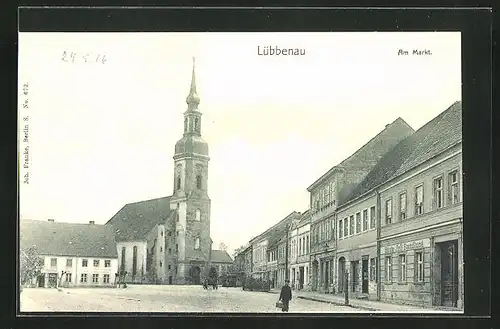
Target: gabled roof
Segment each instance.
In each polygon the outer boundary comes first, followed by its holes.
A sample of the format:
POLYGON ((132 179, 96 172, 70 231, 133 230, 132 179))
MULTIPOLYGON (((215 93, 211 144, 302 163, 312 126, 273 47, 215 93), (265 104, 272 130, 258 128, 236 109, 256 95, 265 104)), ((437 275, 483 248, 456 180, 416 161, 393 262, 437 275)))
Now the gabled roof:
POLYGON ((105 225, 68 223, 41 221, 24 219, 20 221, 20 244, 21 248, 29 248, 35 246, 39 254, 44 255, 82 257, 111 258, 118 258, 113 228, 105 225))
POLYGON ((423 126, 414 133, 402 141, 382 158, 376 166, 372 169, 361 183, 360 183, 343 204, 349 202, 389 180, 403 174, 413 168, 439 154, 462 140, 462 111, 461 102, 455 102, 453 105, 423 126))
POLYGON ((232 257, 224 250, 211 250, 211 262, 220 263, 232 263, 233 261, 232 257))
POLYGON ((402 140, 413 133, 415 131, 401 118, 397 118, 396 120, 389 124, 379 133, 371 139, 355 152, 340 163, 333 167, 307 188, 308 191, 310 191, 320 184, 333 174, 336 171, 341 171, 348 169, 356 168, 360 166, 369 168, 376 165, 376 164, 385 154, 402 140))
POLYGON ((255 241, 261 238, 268 237, 274 232, 276 228, 284 227, 290 223, 293 219, 298 218, 296 217, 300 215, 300 213, 294 211, 288 215, 283 219, 262 233, 253 238, 249 241, 249 244, 251 244, 255 241))
POLYGON ((169 218, 176 211, 170 209, 170 202, 171 196, 164 197, 127 204, 106 223, 106 225, 111 225, 114 227, 116 234, 116 241, 124 241, 145 240, 148 233, 152 230, 155 225, 162 223, 169 218))

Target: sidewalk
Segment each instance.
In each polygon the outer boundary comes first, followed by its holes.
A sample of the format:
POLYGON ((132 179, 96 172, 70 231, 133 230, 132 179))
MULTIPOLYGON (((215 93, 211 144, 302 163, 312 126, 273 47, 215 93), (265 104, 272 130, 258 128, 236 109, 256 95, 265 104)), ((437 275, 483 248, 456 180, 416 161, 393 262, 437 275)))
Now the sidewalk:
MULTIPOLYGON (((297 291, 292 291, 292 295, 296 298, 339 305, 346 306, 366 311, 379 312, 387 312, 424 313, 453 313, 462 314, 463 310, 436 308, 426 308, 415 306, 395 304, 377 301, 349 298, 349 305, 345 305, 345 299, 343 296, 313 292, 297 291)), ((277 289, 272 289, 269 293, 279 294, 281 290, 277 289)))

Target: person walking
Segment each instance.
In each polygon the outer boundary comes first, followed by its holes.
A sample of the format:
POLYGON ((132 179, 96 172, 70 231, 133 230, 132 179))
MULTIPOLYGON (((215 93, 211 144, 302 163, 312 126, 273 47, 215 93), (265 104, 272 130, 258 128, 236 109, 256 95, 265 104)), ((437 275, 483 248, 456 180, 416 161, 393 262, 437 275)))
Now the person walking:
POLYGON ((289 303, 292 298, 292 293, 291 289, 289 285, 289 280, 287 279, 285 280, 285 284, 282 288, 280 294, 279 301, 282 301, 283 305, 282 310, 282 312, 288 312, 289 308, 289 303))

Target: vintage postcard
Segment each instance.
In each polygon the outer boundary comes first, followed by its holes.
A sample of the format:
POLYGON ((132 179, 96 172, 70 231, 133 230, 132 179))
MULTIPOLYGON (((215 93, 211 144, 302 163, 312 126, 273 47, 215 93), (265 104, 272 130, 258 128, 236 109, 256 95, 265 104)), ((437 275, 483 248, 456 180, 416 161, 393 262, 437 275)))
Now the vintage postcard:
POLYGON ((364 313, 369 312, 464 313, 461 37, 460 32, 252 33, 27 33, 19 33, 19 290, 20 312, 153 312, 364 313))

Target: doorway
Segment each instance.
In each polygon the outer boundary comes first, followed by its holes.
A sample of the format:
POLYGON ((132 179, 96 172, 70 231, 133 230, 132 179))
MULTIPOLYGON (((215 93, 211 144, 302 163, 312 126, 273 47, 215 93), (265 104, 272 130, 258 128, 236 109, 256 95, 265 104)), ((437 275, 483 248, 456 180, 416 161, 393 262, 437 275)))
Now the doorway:
POLYGON ((42 274, 38 276, 38 287, 44 288, 45 286, 45 274, 42 274))
POLYGON ((352 292, 356 292, 359 282, 358 274, 359 266, 359 261, 353 261, 352 263, 351 261, 352 273, 352 292))
POLYGON ((315 259, 312 263, 312 278, 311 276, 312 284, 312 291, 317 291, 318 273, 318 261, 316 260, 315 259))
POLYGON ((299 267, 299 289, 302 290, 304 286, 304 267, 299 267))
POLYGON ((441 243, 441 306, 455 307, 457 306, 458 292, 458 244, 456 240, 452 241, 441 243))
POLYGON ((330 265, 329 267, 330 262, 329 261, 325 261, 324 264, 324 284, 325 290, 328 290, 329 283, 330 279, 329 277, 330 265))
POLYGON ((171 286, 172 282, 172 276, 169 276, 168 280, 168 284, 170 284, 171 286))
POLYGON ((192 269, 192 284, 197 285, 201 284, 200 275, 201 272, 200 267, 196 266, 193 268, 192 269))
POLYGON ((344 287, 345 285, 345 259, 344 257, 340 257, 338 261, 338 292, 340 293, 344 293, 346 287, 344 287))
POLYGON ((57 273, 49 273, 48 282, 48 287, 53 288, 57 287, 57 273))
POLYGON ((368 284, 369 280, 368 273, 368 258, 363 258, 362 261, 362 293, 368 294, 368 284))

